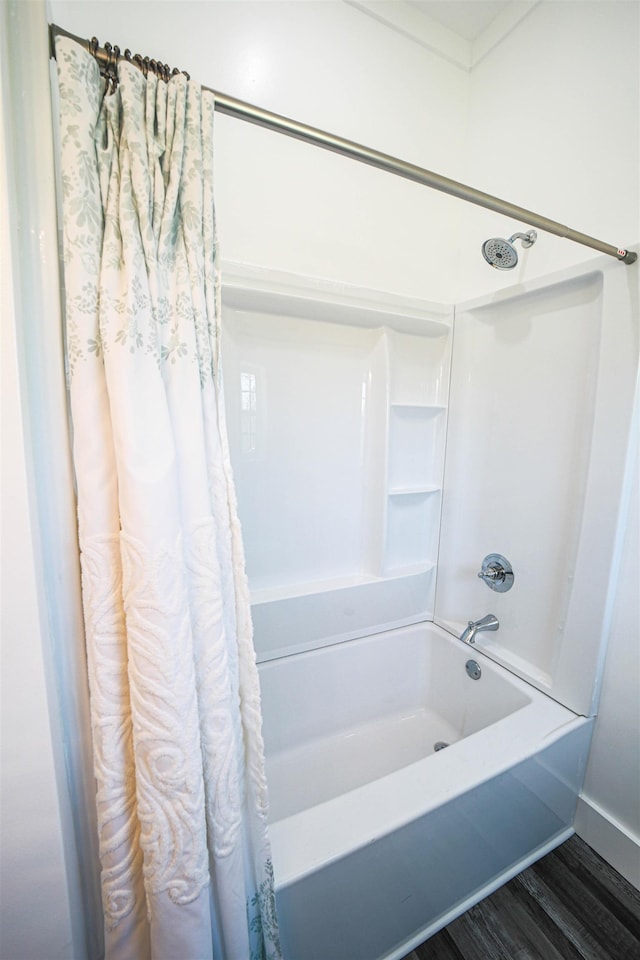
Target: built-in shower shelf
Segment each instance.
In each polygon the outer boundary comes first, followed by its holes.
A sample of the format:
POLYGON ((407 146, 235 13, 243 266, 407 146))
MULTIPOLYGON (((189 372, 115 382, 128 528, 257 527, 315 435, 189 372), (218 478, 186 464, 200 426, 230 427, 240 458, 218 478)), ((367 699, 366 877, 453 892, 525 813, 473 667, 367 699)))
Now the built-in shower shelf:
POLYGON ((446 411, 446 406, 437 404, 409 403, 404 403, 392 402, 390 405, 392 411, 402 416, 419 416, 426 417, 435 416, 446 411))
POLYGON ((418 495, 428 495, 440 492, 442 488, 438 485, 408 485, 406 486, 394 486, 388 490, 388 496, 393 497, 400 497, 418 495))
POLYGON ((325 580, 309 581, 301 583, 254 589, 249 592, 252 606, 309 596, 347 591, 368 585, 400 579, 405 577, 431 573, 436 565, 431 562, 398 566, 392 570, 379 575, 371 574, 362 574, 325 580))
POLYGON ((310 595, 332 593, 336 591, 348 589, 366 584, 377 582, 381 577, 365 574, 279 585, 272 587, 264 587, 251 590, 251 604, 258 604, 267 603, 310 595))
MULTIPOLYGON (((400 496, 409 497, 413 494, 435 492, 440 489, 442 478, 443 450, 446 407, 437 404, 407 403, 392 403, 390 407, 387 485, 389 495, 396 498, 400 496)), ((434 516, 434 523, 438 526, 438 519, 434 516)))
POLYGON ((405 578, 417 576, 427 576, 431 577, 436 568, 436 564, 434 560, 433 562, 421 562, 409 565, 407 564, 388 568, 385 572, 383 579, 387 581, 401 580, 405 578))
POLYGON ((253 590, 251 596, 256 652, 259 660, 267 660, 367 635, 430 618, 434 563, 421 563, 397 566, 380 576, 371 575, 305 583, 269 590, 253 590))

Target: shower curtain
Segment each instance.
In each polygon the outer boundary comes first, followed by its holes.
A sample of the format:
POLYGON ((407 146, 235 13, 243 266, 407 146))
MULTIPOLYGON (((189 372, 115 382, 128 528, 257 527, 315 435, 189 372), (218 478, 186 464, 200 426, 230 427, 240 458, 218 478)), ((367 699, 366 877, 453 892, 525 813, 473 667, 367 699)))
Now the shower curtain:
POLYGON ((63 206, 67 353, 88 660, 107 960, 280 960, 272 868, 267 832, 267 804, 259 693, 242 544, 228 452, 220 371, 220 314, 212 183, 214 97, 180 74, 166 83, 120 62, 118 89, 106 88, 94 58, 72 40, 56 38, 59 83, 61 173, 63 206))

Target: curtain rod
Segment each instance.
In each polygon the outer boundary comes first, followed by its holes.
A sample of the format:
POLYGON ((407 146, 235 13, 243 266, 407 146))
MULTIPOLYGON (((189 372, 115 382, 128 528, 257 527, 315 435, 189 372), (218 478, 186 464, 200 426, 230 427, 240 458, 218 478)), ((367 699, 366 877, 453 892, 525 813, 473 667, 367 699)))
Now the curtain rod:
MULTIPOLYGON (((348 157, 472 203, 524 223, 531 227, 571 240, 613 257, 627 264, 637 261, 637 253, 604 242, 521 207, 426 169, 352 141, 274 113, 203 86, 215 96, 215 110, 232 117, 244 120, 313 145, 348 157)), ((70 38, 82 46, 98 61, 102 74, 115 85, 117 81, 117 62, 122 59, 132 63, 146 74, 151 71, 165 81, 180 71, 158 61, 138 55, 132 56, 128 49, 121 55, 119 47, 107 44, 102 48, 95 37, 90 40, 83 39, 52 23, 49 28, 51 57, 55 59, 55 36, 60 35, 70 38)))

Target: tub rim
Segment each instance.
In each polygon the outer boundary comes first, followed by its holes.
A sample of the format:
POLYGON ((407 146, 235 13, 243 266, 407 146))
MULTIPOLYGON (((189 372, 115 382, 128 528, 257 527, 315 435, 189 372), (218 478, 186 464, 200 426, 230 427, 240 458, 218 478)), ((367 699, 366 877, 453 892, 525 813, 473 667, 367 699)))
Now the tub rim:
MULTIPOLYGON (((277 889, 286 887, 385 835, 398 829, 531 758, 572 731, 590 722, 589 718, 579 716, 486 656, 479 650, 473 650, 474 657, 488 670, 497 671, 529 701, 509 715, 431 755, 307 809, 270 823, 269 830, 277 889), (487 756, 493 757, 493 763, 487 763, 487 756)), ((453 644, 459 642, 443 628, 429 621, 385 632, 392 634, 409 630, 424 629, 453 644)))

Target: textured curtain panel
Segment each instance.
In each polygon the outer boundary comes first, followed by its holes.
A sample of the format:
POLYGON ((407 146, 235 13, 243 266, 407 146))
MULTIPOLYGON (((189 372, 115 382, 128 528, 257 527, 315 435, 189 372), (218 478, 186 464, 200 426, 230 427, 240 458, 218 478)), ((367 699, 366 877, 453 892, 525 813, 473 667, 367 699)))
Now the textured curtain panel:
POLYGON ((117 91, 106 93, 95 60, 72 40, 56 40, 60 95, 67 345, 94 746, 107 960, 280 960, 268 827, 259 691, 242 546, 228 451, 220 373, 219 291, 212 186, 214 98, 181 75, 166 84, 121 62, 117 91))

